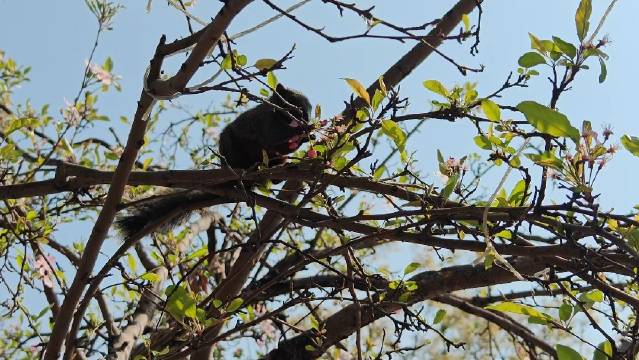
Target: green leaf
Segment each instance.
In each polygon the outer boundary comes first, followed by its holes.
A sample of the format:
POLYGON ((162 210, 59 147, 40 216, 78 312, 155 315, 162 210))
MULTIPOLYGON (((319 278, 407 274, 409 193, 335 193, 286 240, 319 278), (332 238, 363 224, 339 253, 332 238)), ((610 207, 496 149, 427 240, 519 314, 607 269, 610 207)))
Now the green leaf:
POLYGON ((478 135, 474 137, 474 141, 477 146, 485 150, 490 150, 492 149, 492 145, 488 138, 482 135, 478 135))
POLYGON ((579 296, 579 300, 582 302, 590 302, 595 303, 602 302, 604 299, 604 293, 600 290, 596 289, 588 292, 584 293, 579 296))
POLYGON ((555 347, 557 354, 557 356, 558 360, 583 360, 583 357, 576 351, 569 347, 559 344, 558 343, 555 347))
POLYGON ((236 63, 240 66, 242 67, 246 65, 248 60, 246 55, 240 55, 236 57, 236 63))
POLYGON ((384 173, 386 171, 386 167, 384 166, 380 166, 380 167, 376 169, 373 175, 373 179, 374 181, 378 181, 384 173))
POLYGON ((134 257, 131 253, 127 253, 127 259, 129 267, 134 274, 136 271, 136 261, 134 257))
POLYGON ((518 64, 522 67, 526 68, 530 68, 540 64, 545 64, 546 62, 543 56, 537 52, 527 52, 520 57, 518 61, 518 64))
POLYGON ((159 281, 160 280, 160 276, 158 274, 150 272, 147 272, 141 276, 141 279, 149 281, 154 283, 159 281))
POLYGON ((471 28, 470 23, 470 16, 469 18, 468 14, 463 14, 462 17, 463 24, 464 26, 464 30, 467 32, 469 32, 471 28))
POLYGON ((237 297, 237 298, 234 299, 227 305, 226 310, 228 312, 233 312, 237 310, 242 306, 243 302, 244 302, 242 298, 237 297))
POLYGON ((433 324, 437 324, 441 322, 444 318, 446 314, 446 311, 442 309, 438 310, 433 321, 433 324))
POLYGON ((379 88, 382 92, 385 97, 387 94, 387 88, 382 75, 380 75, 379 79, 378 77, 378 82, 379 88))
POLYGON ((540 154, 525 154, 526 158, 527 157, 537 164, 546 167, 552 168, 556 170, 562 170, 563 165, 561 160, 555 156, 554 152, 551 150, 540 154))
POLYGON ((624 147, 631 153, 636 156, 639 157, 639 138, 633 136, 623 135, 621 138, 621 142, 624 147))
POLYGON ((105 60, 104 65, 103 63, 102 68, 108 72, 111 72, 113 68, 113 62, 111 58, 109 57, 108 56, 105 60))
POLYGON ((197 311, 197 304, 194 298, 188 290, 183 286, 178 287, 173 285, 167 288, 165 292, 168 296, 166 303, 167 304, 166 308, 172 315, 179 319, 186 317, 195 318, 197 311))
POLYGON ((397 289, 401 283, 401 281, 397 280, 393 280, 395 281, 391 281, 388 285, 389 288, 393 290, 397 289))
POLYGON ((230 70, 232 66, 232 59, 230 54, 227 54, 222 61, 220 67, 224 70, 230 70))
POLYGON ((332 162, 332 165, 335 169, 340 170, 344 168, 347 164, 347 159, 344 157, 337 157, 339 158, 335 158, 332 162))
POLYGON ((539 131, 543 133, 558 137, 568 137, 578 144, 580 135, 578 130, 571 125, 568 119, 564 114, 533 101, 523 101, 518 104, 517 107, 525 116, 528 122, 532 125, 539 131))
POLYGON ((265 58, 264 59, 260 59, 255 62, 254 66, 260 70, 261 71, 269 70, 271 68, 277 63, 277 60, 273 59, 265 58))
POLYGON ((381 125, 381 129, 383 133, 392 139, 399 150, 403 150, 405 148, 406 138, 406 134, 397 123, 391 120, 382 120, 381 125))
POLYGON ((522 198, 523 200, 526 196, 525 192, 526 188, 526 184, 525 180, 521 179, 515 186, 511 192, 508 199, 508 203, 512 206, 519 206, 522 202, 522 198))
POLYGON ((35 219, 38 215, 38 213, 34 210, 29 210, 26 215, 26 219, 27 221, 31 221, 35 219))
POLYGON ((362 99, 370 106, 371 104, 370 96, 367 91, 364 87, 358 80, 349 78, 344 78, 344 79, 355 93, 359 96, 358 97, 362 99))
POLYGON ((531 48, 539 51, 544 54, 548 53, 542 41, 536 37, 536 36, 531 33, 529 33, 529 37, 531 41, 531 48))
POLYGON ((203 247, 193 252, 185 259, 186 261, 196 259, 198 259, 208 255, 208 248, 207 246, 203 246, 203 247))
POLYGON ((422 266, 421 265, 421 264, 417 262, 412 262, 405 267, 404 271, 404 275, 406 275, 413 272, 422 266))
POLYGON ((575 15, 575 19, 577 34, 580 41, 583 41, 586 36, 589 29, 589 19, 591 15, 592 7, 591 0, 581 0, 575 15))
POLYGON ((612 355, 613 351, 612 347, 609 341, 605 341, 601 343, 600 343, 595 351, 593 355, 593 360, 609 360, 613 359, 612 355))
POLYGON ((320 325, 318 321, 315 317, 316 316, 311 316, 310 319, 311 324, 311 328, 318 330, 320 330, 320 325))
POLYGON ((564 321, 568 321, 570 318, 572 314, 573 308, 570 304, 564 303, 558 308, 558 313, 560 320, 564 321))
POLYGON ((448 97, 449 93, 449 91, 445 88, 443 84, 436 80, 427 80, 423 82, 424 87, 429 90, 445 97, 448 97))
POLYGON ((449 178, 447 183, 440 195, 444 200, 447 200, 456 188, 459 178, 459 174, 452 176, 449 178))
POLYGON ((552 59, 556 61, 561 55, 561 52, 558 46, 551 40, 540 40, 544 50, 550 53, 549 55, 552 59))
POLYGON ((399 296, 398 300, 403 303, 407 303, 410 298, 412 294, 411 292, 407 291, 405 292, 404 292, 399 296))
POLYGON ((547 315, 529 306, 515 303, 511 302, 503 302, 487 306, 486 309, 519 314, 530 316, 532 317, 543 318, 547 317, 547 315))
POLYGON ((384 98, 384 96, 381 90, 377 89, 376 89, 373 97, 371 105, 374 111, 376 111, 379 105, 382 101, 384 98))
POLYGON ((271 71, 267 73, 267 83, 269 87, 273 90, 275 90, 277 86, 278 82, 278 80, 274 73, 271 71))
POLYGON ((498 105, 492 101, 488 99, 485 99, 481 101, 481 108, 484 113, 489 120, 496 122, 500 121, 501 118, 500 109, 498 105))
POLYGON ((599 83, 603 83, 605 80, 607 76, 607 68, 604 59, 601 57, 599 57, 600 69, 600 74, 598 79, 599 83))
POLYGON ((484 255, 484 259, 483 263, 485 271, 486 270, 490 270, 492 267, 494 263, 495 257, 493 252, 489 252, 484 255))
POLYGON ((532 316, 528 318, 528 323, 531 324, 535 324, 546 325, 549 323, 549 319, 548 318, 536 317, 532 317, 532 316))
MULTIPOLYGON (((559 60, 561 57, 562 53, 558 51, 551 51, 549 55, 552 60, 555 61, 559 60)), ((553 48, 557 47, 556 46, 555 47, 553 42, 553 48)))
POLYGON ((575 58, 577 52, 576 47, 572 44, 568 42, 567 42, 560 38, 555 36, 552 36, 553 40, 555 44, 561 51, 563 53, 571 58, 575 58))
POLYGON ((22 157, 22 155, 16 148, 14 144, 10 143, 4 146, 0 147, 0 158, 7 161, 12 162, 16 161, 22 157))

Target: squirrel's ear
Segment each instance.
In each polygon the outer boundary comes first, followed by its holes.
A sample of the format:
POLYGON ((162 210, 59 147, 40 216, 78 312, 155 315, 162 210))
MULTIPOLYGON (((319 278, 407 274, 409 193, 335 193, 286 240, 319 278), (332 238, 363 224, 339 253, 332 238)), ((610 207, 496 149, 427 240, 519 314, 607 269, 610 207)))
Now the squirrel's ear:
POLYGON ((287 90, 285 86, 280 83, 278 83, 276 87, 275 92, 282 94, 287 90))

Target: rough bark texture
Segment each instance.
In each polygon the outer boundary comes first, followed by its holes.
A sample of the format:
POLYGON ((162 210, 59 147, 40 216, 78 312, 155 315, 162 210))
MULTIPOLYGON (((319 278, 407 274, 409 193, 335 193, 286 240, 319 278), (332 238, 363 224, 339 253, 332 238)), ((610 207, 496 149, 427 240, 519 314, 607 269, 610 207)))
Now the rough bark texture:
MULTIPOLYGON (((356 312, 359 311, 361 316, 361 326, 366 326, 376 320, 401 309, 402 305, 397 302, 391 302, 392 298, 374 305, 360 303, 359 308, 352 304, 340 310, 328 318, 324 323, 325 332, 319 337, 310 330, 288 340, 281 342, 277 348, 266 355, 265 360, 293 359, 298 360, 315 359, 336 343, 350 336, 357 329, 356 318, 356 312), (310 351, 305 348, 310 345, 316 350, 310 351)), ((411 304, 455 291, 505 283, 516 279, 512 272, 495 267, 485 271, 483 264, 475 266, 457 266, 435 271, 423 272, 409 279, 417 282, 419 288, 407 303, 411 304)), ((521 274, 532 274, 545 268, 548 264, 547 259, 534 259, 526 258, 511 263, 521 274)))

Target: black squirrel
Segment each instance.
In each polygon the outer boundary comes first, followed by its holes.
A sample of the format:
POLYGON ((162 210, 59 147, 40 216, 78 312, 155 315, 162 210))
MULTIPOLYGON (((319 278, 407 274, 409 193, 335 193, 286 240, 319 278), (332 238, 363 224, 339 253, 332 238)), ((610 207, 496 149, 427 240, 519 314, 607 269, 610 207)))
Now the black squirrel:
MULTIPOLYGON (((278 84, 273 94, 268 100, 244 112, 224 128, 220 135, 219 150, 223 163, 231 168, 248 170, 267 160, 269 167, 283 164, 286 160, 284 156, 297 150, 301 144, 309 140, 312 127, 309 122, 312 107, 307 97, 300 92, 278 84)), ((127 209, 127 214, 118 216, 115 225, 121 232, 124 239, 147 235, 140 233, 146 226, 172 212, 177 214, 166 219, 159 229, 165 229, 174 227, 186 220, 198 203, 213 203, 217 195, 197 190, 180 190, 156 197, 143 200, 127 209), (183 211, 174 211, 182 207, 183 211)), ((252 187, 254 183, 244 182, 243 186, 252 187)))

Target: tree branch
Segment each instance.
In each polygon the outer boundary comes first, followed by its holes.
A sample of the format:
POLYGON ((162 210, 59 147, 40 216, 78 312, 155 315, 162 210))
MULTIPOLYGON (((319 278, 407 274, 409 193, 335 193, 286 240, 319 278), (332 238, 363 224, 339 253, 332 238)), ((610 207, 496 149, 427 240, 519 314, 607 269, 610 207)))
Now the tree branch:
MULTIPOLYGON (((45 351, 44 360, 58 360, 63 343, 72 320, 83 318, 83 312, 74 312, 92 271, 105 238, 115 216, 116 211, 135 160, 142 145, 148 117, 155 102, 154 98, 143 89, 140 98, 126 145, 117 167, 104 205, 97 219, 88 241, 72 284, 66 296, 55 322, 53 330, 45 351)), ((234 17, 246 6, 252 1, 249 0, 228 0, 214 19, 207 27, 203 35, 199 37, 195 48, 176 76, 168 81, 173 84, 168 89, 182 89, 193 75, 201 63, 226 29, 234 17)), ((164 35, 159 43, 151 63, 148 82, 154 85, 165 83, 159 80, 163 57, 157 50, 166 43, 164 35)), ((76 334, 72 331, 68 335, 66 357, 70 359, 76 334)), ((156 94, 165 95, 167 92, 157 91, 157 86, 150 86, 156 94)))
MULTIPOLYGON (((495 267, 485 271, 483 264, 473 266, 456 266, 443 269, 439 271, 427 271, 414 276, 409 280, 417 282, 418 287, 415 293, 411 296, 406 304, 402 304, 389 295, 381 302, 375 297, 376 303, 372 305, 364 302, 360 303, 361 322, 362 326, 366 326, 378 319, 389 315, 396 311, 401 310, 402 306, 409 305, 444 294, 454 291, 504 283, 517 280, 510 271, 495 267)), ((352 334, 356 329, 355 322, 357 307, 352 303, 325 320, 323 336, 320 342, 315 340, 316 336, 311 330, 292 338, 281 342, 277 348, 265 356, 264 360, 287 359, 310 360, 318 357, 329 348, 352 334), (311 351, 307 350, 307 345, 315 349, 311 351)), ((508 260, 521 274, 532 274, 547 267, 547 260, 536 258, 520 258, 508 260)))

